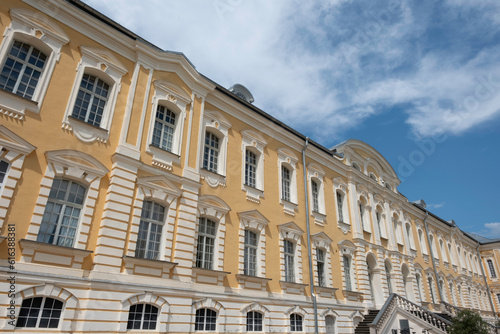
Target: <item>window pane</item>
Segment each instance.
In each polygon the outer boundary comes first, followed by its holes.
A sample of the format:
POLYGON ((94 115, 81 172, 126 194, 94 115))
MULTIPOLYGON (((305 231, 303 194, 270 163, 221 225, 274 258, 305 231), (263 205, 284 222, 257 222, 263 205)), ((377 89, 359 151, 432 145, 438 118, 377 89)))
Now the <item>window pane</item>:
POLYGON ((110 86, 102 80, 92 75, 84 74, 80 86, 73 110, 72 116, 83 121, 96 126, 100 126, 104 110, 107 100, 110 86))

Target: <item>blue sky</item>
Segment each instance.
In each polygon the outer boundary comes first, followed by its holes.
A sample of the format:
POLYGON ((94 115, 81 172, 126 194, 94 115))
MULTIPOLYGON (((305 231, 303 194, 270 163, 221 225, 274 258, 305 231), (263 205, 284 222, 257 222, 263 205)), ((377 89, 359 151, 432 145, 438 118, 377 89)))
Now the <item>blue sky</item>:
POLYGON ((363 140, 377 149, 387 158, 403 181, 398 190, 411 201, 423 198, 432 212, 447 220, 452 219, 463 229, 490 237, 500 237, 500 204, 498 171, 500 162, 500 0, 386 1, 335 0, 313 1, 281 0, 195 0, 187 1, 143 0, 139 2, 130 0, 85 0, 88 4, 163 49, 183 52, 201 73, 227 88, 238 82, 250 89, 255 99, 255 105, 329 148, 350 137, 363 140))

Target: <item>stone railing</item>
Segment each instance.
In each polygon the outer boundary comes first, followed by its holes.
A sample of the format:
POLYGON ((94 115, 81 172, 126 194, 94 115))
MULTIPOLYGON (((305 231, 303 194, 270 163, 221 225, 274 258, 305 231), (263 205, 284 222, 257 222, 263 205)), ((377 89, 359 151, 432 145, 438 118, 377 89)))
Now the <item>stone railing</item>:
POLYGON ((395 307, 410 314, 431 326, 432 326, 433 333, 448 333, 448 330, 451 323, 447 320, 404 298, 396 294, 391 294, 391 295, 382 308, 374 320, 372 324, 369 325, 371 334, 376 334, 381 333, 387 322, 391 316, 395 307))
POLYGON ((449 315, 455 317, 457 314, 461 309, 461 308, 448 303, 443 301, 441 301, 441 312, 449 315))

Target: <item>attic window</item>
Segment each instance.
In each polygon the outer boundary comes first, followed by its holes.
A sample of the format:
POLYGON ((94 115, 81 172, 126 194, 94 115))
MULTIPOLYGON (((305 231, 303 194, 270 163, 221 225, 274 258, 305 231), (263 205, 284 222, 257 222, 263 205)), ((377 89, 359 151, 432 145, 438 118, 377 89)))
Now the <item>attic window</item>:
POLYGON ((356 163, 354 163, 356 162, 352 163, 352 167, 359 171, 361 171, 361 170, 360 166, 356 163))
POLYGON ((378 181, 377 177, 374 175, 376 174, 370 173, 370 175, 369 175, 371 179, 376 180, 374 181, 378 181))
POLYGON ((391 190, 392 190, 392 186, 388 183, 385 183, 385 187, 391 190))

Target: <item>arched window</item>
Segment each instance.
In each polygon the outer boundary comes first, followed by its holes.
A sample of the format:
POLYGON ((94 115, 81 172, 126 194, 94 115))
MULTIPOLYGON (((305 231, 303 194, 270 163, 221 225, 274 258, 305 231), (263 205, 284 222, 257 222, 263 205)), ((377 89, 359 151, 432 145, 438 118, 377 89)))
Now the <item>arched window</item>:
POLYGON ((497 278, 496 272, 494 266, 494 265, 491 259, 488 259, 487 262, 490 273, 491 278, 497 278))
POLYGON ((353 291, 352 284, 352 277, 351 262, 351 258, 345 255, 343 257, 344 272, 345 280, 345 287, 347 291, 353 291))
POLYGON ((216 135, 212 133, 207 131, 205 137, 205 141, 203 161, 203 168, 210 171, 217 173, 218 171, 218 164, 219 152, 220 148, 219 139, 216 135))
POLYGON ((44 70, 47 57, 47 55, 32 45, 16 40, 14 40, 0 74, 0 88, 28 99, 32 99, 39 80, 44 70))
POLYGON ((433 304, 435 304, 435 300, 434 291, 433 281, 431 277, 428 277, 428 281, 429 289, 431 297, 431 300, 433 304))
POLYGON ((213 269, 213 265, 215 240, 217 228, 217 223, 211 220, 204 217, 199 218, 199 224, 197 246, 196 267, 206 269, 213 269))
POLYGON ((99 127, 105 110, 110 89, 110 85, 96 76, 87 73, 83 75, 73 109, 72 116, 80 120, 99 127))
POLYGON ((344 208, 343 210, 344 202, 344 195, 339 191, 337 191, 336 194, 337 204, 338 218, 339 222, 344 222, 344 208))
POLYGON ((258 238, 256 233, 250 230, 245 230, 244 249, 244 274, 248 276, 257 276, 257 258, 258 238))
POLYGON ((22 303, 16 325, 17 328, 58 328, 63 306, 63 302, 53 298, 45 297, 34 297, 32 298, 24 299, 22 303))
POLYGON ((335 324, 336 320, 334 316, 328 315, 324 317, 325 318, 326 334, 335 334, 335 324))
POLYGON ((282 165, 281 169, 282 183, 282 199, 289 202, 291 199, 291 174, 290 170, 286 167, 282 165))
POLYGON ((155 118, 154 129, 152 139, 152 145, 171 152, 173 151, 174 134, 176 125, 176 119, 177 115, 171 110, 162 105, 158 105, 155 118))
POLYGON ((217 312, 211 309, 205 308, 201 308, 196 311, 195 320, 195 330, 198 331, 216 331, 217 312))
POLYGON ((421 286, 421 276, 420 274, 416 274, 415 276, 416 280, 417 289, 419 296, 419 298, 421 302, 423 301, 422 297, 421 286))
POLYGON ((263 330, 263 317, 262 313, 256 311, 252 311, 247 313, 246 320, 246 331, 248 332, 255 331, 259 331, 259 332, 263 330))
POLYGON ((312 206, 313 211, 318 212, 319 212, 319 188, 318 184, 315 180, 311 180, 311 186, 312 200, 313 208, 312 206))
POLYGON ((161 242, 162 231, 165 219, 165 207, 157 203, 149 201, 144 201, 141 214, 141 218, 138 235, 135 256, 141 258, 157 260, 158 258, 161 242))
POLYGON ((392 294, 393 292, 391 276, 391 270, 389 265, 387 264, 389 263, 385 263, 386 278, 388 287, 388 290, 389 294, 392 294))
POLYGON ((37 238, 37 241, 52 244, 69 247, 73 247, 74 241, 76 236, 79 223, 80 215, 85 197, 86 189, 83 185, 67 179, 55 178, 53 182, 45 209, 37 238))
POLYGON ((255 188, 257 179, 256 175, 257 171, 257 155, 253 152, 251 150, 247 149, 245 152, 245 185, 255 188))
POLYGON ((302 332, 303 330, 303 319, 302 315, 296 313, 292 313, 290 316, 290 321, 291 331, 294 332, 302 332))
POLYGON ((156 306, 149 304, 136 304, 130 306, 128 320, 127 325, 127 329, 151 330, 155 330, 157 325, 158 315, 158 309, 156 306))

